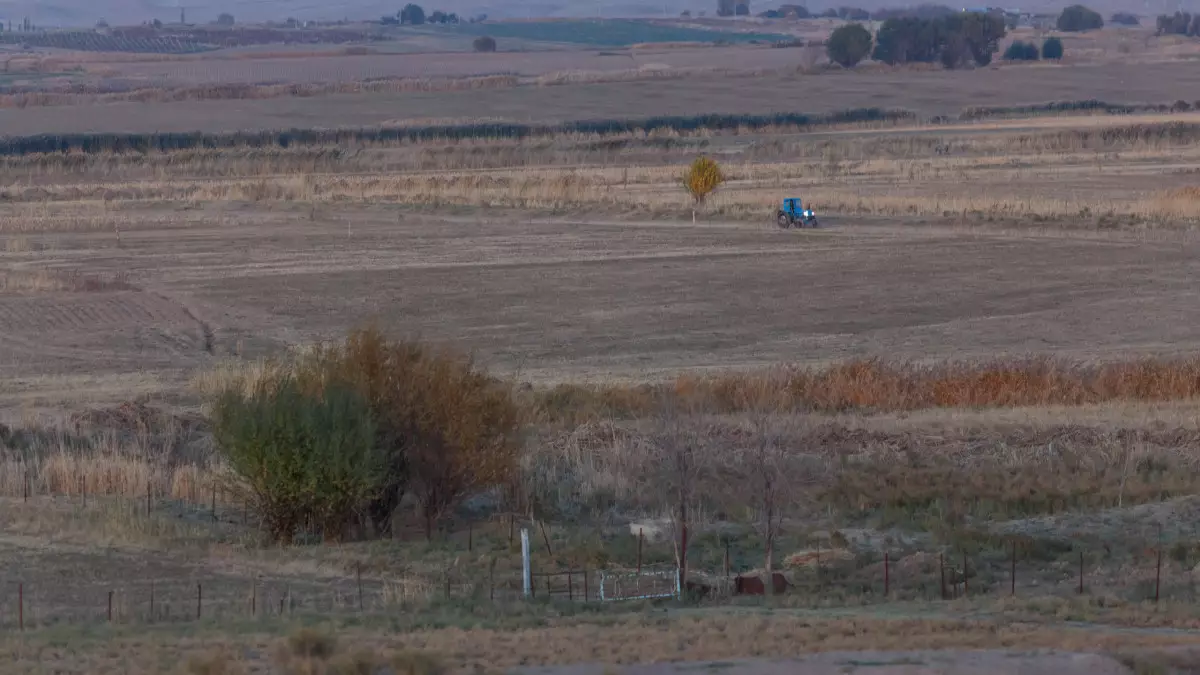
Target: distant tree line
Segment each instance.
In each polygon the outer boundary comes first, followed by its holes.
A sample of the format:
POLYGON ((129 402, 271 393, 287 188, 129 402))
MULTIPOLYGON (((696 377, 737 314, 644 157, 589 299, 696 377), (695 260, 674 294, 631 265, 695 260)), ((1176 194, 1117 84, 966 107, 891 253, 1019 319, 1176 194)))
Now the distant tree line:
POLYGON ((718 0, 717 15, 722 17, 737 16, 748 16, 750 13, 749 0, 718 0))
POLYGON ((385 16, 381 18, 381 23, 385 25, 422 25, 427 23, 434 24, 455 24, 460 23, 460 19, 456 13, 436 10, 427 15, 423 7, 414 3, 408 3, 394 16, 385 16))
POLYGON ((827 43, 827 53, 832 61, 846 67, 851 67, 870 54, 873 59, 891 65, 910 63, 941 63, 948 68, 959 68, 970 64, 983 65, 990 63, 1000 41, 1006 34, 1004 19, 996 15, 971 12, 962 12, 929 19, 907 16, 885 20, 874 37, 872 51, 870 35, 860 23, 847 24, 835 30, 827 43))
POLYGON ((1200 35, 1200 14, 1195 15, 1185 12, 1177 12, 1173 15, 1160 15, 1156 22, 1156 35, 1182 35, 1194 37, 1200 35))
MULTIPOLYGON (((885 19, 874 36, 861 23, 849 23, 834 30, 826 44, 827 55, 831 61, 845 67, 852 67, 869 56, 874 60, 891 65, 910 63, 939 63, 950 69, 972 66, 984 66, 990 64, 1007 32, 1006 17, 997 13, 967 12, 940 13, 936 5, 925 5, 910 11, 924 13, 929 19, 907 14, 885 19)), ((1044 41, 1040 51, 1036 43, 1016 41, 1006 49, 1003 58, 1009 61, 1028 61, 1042 58, 1060 60, 1065 52, 1060 38, 1050 38, 1044 41)))

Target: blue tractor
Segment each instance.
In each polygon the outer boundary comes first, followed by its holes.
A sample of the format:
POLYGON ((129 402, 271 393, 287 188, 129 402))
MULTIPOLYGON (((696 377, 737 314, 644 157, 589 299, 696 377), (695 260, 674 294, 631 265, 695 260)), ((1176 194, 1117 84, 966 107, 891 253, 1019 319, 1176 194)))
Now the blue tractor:
POLYGON ((819 226, 816 216, 811 209, 805 209, 800 198, 785 198, 782 203, 782 207, 777 212, 777 222, 780 228, 786 229, 792 227, 808 227, 815 228, 819 226))

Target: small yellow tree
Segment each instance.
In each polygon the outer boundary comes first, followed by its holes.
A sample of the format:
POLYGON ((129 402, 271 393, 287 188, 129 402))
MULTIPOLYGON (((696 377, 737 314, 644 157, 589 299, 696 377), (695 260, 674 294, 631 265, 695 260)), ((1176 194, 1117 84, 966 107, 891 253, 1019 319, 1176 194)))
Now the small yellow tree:
POLYGON ((684 186, 693 199, 693 224, 696 220, 696 210, 705 200, 714 191, 724 182, 725 178, 716 162, 708 157, 699 157, 691 164, 684 177, 684 186))

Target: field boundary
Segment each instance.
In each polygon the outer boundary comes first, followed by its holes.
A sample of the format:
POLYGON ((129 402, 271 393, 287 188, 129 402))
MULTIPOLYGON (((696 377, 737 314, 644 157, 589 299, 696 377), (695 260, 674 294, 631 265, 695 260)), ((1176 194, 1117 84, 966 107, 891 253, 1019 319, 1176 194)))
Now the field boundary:
POLYGON ((0 138, 0 156, 54 153, 81 153, 170 151, 201 148, 205 149, 283 147, 318 145, 418 142, 423 140, 514 139, 571 134, 611 135, 624 133, 691 132, 706 130, 759 129, 785 126, 810 128, 859 123, 892 122, 915 119, 915 115, 909 111, 878 108, 857 108, 825 114, 781 113, 765 115, 714 114, 691 116, 670 116, 623 120, 587 120, 550 124, 488 123, 411 127, 366 127, 343 129, 294 128, 287 130, 217 133, 105 133, 45 134, 32 136, 0 138))

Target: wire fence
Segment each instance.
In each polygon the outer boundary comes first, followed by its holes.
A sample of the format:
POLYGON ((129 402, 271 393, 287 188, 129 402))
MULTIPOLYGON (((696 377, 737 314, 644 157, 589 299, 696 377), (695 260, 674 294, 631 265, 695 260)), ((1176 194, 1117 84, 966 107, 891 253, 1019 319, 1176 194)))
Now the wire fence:
MULTIPOLYGON (((14 580, 0 586, 0 628, 22 630, 49 625, 88 623, 171 623, 231 618, 260 618, 309 614, 339 615, 409 609, 432 601, 605 603, 673 598, 722 604, 740 596, 766 595, 765 575, 696 568, 681 585, 676 567, 661 564, 638 569, 610 566, 596 569, 557 567, 531 570, 529 594, 525 596, 521 574, 488 572, 472 578, 447 573, 441 580, 408 587, 383 579, 354 575, 318 582, 299 579, 243 579, 219 576, 200 579, 138 579, 111 585, 14 580)), ((973 598, 1106 596, 1131 602, 1198 601, 1194 579, 1186 561, 1163 547, 1140 551, 1137 557, 1121 559, 1111 547, 1079 551, 1055 560, 1032 559, 1014 544, 1002 558, 997 551, 970 553, 914 551, 851 556, 830 551, 800 568, 784 568, 771 583, 782 601, 825 606, 973 598)))

